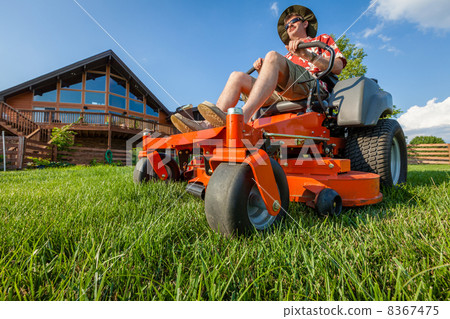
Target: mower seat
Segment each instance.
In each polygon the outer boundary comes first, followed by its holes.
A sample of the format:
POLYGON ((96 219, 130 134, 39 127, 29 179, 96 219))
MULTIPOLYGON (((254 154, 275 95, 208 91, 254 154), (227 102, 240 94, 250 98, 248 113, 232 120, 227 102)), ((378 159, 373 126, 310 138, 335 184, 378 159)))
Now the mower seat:
POLYGON ((275 104, 269 106, 263 107, 256 111, 251 120, 255 120, 259 118, 264 117, 285 113, 292 113, 305 112, 306 108, 307 99, 296 101, 281 101, 275 104))
MULTIPOLYGON (((253 120, 263 117, 275 115, 285 113, 294 113, 305 112, 307 107, 307 98, 302 100, 292 101, 281 101, 277 103, 270 106, 261 107, 253 116, 252 119, 253 120)), ((331 92, 339 80, 337 76, 333 74, 330 74, 322 79, 327 84, 329 92, 331 92)), ((312 106, 314 107, 319 106, 315 96, 313 96, 312 106)), ((325 96, 322 96, 322 100, 325 101, 329 98, 329 94, 325 96)))

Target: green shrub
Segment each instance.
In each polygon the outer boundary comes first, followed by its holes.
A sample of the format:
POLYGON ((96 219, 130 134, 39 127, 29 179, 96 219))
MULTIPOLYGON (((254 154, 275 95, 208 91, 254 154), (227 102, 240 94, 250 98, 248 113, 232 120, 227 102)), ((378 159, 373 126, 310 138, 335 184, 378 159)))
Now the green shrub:
POLYGON ((72 164, 64 162, 54 162, 47 159, 45 159, 38 157, 28 157, 28 159, 32 161, 27 163, 28 168, 38 168, 57 167, 66 167, 73 166, 76 164, 72 164))
MULTIPOLYGON (((74 146, 74 137, 77 133, 73 131, 70 131, 70 128, 76 123, 72 123, 67 125, 66 125, 61 128, 54 127, 52 130, 51 138, 50 143, 54 145, 56 145, 58 151, 61 152, 66 151, 70 151, 71 146, 74 146)), ((58 152, 57 156, 58 160, 61 160, 62 156, 58 152)))

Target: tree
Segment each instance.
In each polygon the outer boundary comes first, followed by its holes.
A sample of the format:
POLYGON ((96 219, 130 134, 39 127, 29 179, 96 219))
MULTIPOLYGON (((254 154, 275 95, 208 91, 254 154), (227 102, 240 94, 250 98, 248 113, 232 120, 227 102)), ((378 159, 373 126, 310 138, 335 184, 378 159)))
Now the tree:
MULTIPOLYGON (((49 143, 57 146, 57 150, 60 151, 69 151, 70 149, 74 144, 74 137, 77 133, 73 131, 70 130, 71 128, 75 123, 71 123, 71 124, 66 125, 61 128, 54 127, 52 130, 51 139, 49 143)), ((58 153, 57 158, 58 156, 58 160, 61 160, 62 156, 58 153)))
POLYGON ((445 142, 442 138, 433 136, 416 136, 411 140, 410 144, 416 144, 414 145, 421 144, 445 144, 445 142))
POLYGON ((393 113, 391 114, 386 115, 385 119, 386 118, 396 118, 403 113, 405 112, 401 110, 395 105, 393 105, 393 113))
MULTIPOLYGON (((367 70, 367 66, 362 63, 363 59, 367 56, 363 48, 357 48, 355 44, 350 43, 350 40, 345 34, 335 41, 340 50, 347 60, 347 65, 342 71, 340 75, 338 76, 339 80, 344 80, 349 78, 362 76, 366 74, 367 70)), ((335 39, 335 35, 331 34, 331 38, 335 39)))
MULTIPOLYGON (((345 34, 335 41, 340 50, 347 60, 347 65, 342 71, 340 75, 338 76, 339 80, 344 80, 350 78, 362 76, 366 74, 367 70, 367 66, 363 64, 363 60, 367 55, 362 48, 357 48, 355 44, 350 43, 350 40, 345 34)), ((386 115, 384 118, 396 118, 403 113, 396 105, 393 105, 393 114, 386 115)), ((335 39, 335 35, 331 34, 332 38, 335 39)))

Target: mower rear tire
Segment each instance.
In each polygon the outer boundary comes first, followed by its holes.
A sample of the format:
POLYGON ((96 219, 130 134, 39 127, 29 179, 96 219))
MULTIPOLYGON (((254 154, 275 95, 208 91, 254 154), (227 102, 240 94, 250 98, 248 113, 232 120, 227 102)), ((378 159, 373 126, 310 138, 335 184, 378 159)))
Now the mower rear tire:
MULTIPOLYGON (((143 182, 147 182, 151 179, 157 180, 159 177, 153 169, 150 164, 148 158, 145 157, 140 159, 136 165, 133 174, 133 178, 134 182, 138 184, 143 182)), ((165 163, 165 167, 167 171, 168 175, 167 181, 169 180, 178 181, 180 178, 180 170, 175 160, 169 156, 168 156, 163 153, 159 153, 162 161, 168 163, 165 163)))
POLYGON ((238 164, 233 165, 226 163, 220 164, 215 170, 207 186, 205 198, 205 212, 208 223, 212 229, 218 231, 226 236, 242 234, 248 233, 255 229, 260 231, 268 229, 282 220, 289 207, 289 189, 285 173, 279 164, 275 160, 271 159, 271 163, 281 200, 281 208, 279 214, 275 216, 270 215, 267 210, 258 188, 255 182, 252 170, 250 166, 246 164, 238 164))
POLYGON ((371 127, 353 128, 350 129, 345 148, 346 158, 351 159, 351 170, 374 173, 380 175, 380 184, 389 187, 399 184, 405 183, 407 178, 407 153, 406 142, 402 128, 396 120, 390 119, 380 119, 376 125, 371 127))

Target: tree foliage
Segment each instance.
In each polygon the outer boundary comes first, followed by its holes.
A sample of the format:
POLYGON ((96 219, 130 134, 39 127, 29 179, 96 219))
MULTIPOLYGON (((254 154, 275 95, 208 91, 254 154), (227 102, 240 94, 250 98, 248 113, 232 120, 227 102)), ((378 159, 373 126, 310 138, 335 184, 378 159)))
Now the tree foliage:
MULTIPOLYGON (((339 76, 339 80, 362 76, 366 74, 367 70, 367 66, 363 64, 363 60, 367 55, 362 48, 357 48, 355 44, 350 43, 350 40, 345 34, 335 41, 340 50, 347 60, 347 64, 339 76)), ((333 39, 335 39, 335 35, 332 34, 333 39)))
POLYGON ((388 118, 396 118, 403 113, 405 112, 401 110, 395 105, 393 105, 393 114, 390 114, 385 117, 388 118))
POLYGON ((410 144, 445 144, 445 142, 442 138, 433 136, 416 136, 411 140, 410 144))

